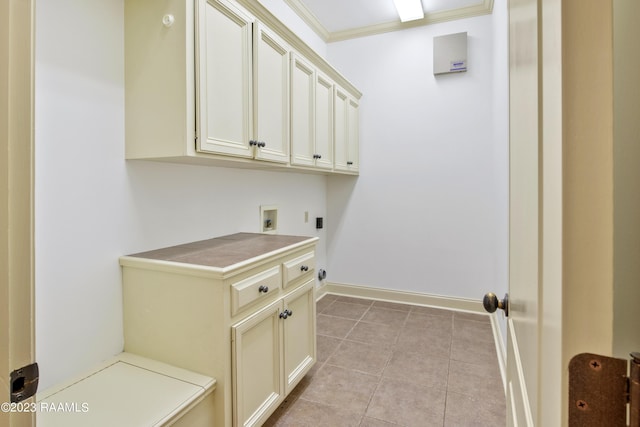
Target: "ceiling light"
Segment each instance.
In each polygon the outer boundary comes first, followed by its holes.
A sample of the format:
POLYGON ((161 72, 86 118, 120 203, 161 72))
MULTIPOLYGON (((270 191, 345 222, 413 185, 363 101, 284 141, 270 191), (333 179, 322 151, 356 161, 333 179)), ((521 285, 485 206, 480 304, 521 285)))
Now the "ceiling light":
POLYGON ((405 22, 424 18, 424 13, 422 5, 421 0, 394 0, 394 3, 399 15, 402 22, 405 22))

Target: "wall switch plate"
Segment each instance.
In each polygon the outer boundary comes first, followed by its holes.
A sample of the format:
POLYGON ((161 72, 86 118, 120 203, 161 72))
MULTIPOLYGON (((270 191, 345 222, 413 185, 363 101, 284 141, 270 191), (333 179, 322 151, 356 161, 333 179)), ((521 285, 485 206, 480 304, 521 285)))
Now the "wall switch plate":
POLYGON ((317 217, 316 220, 316 229, 322 229, 323 227, 323 218, 321 217, 317 217))

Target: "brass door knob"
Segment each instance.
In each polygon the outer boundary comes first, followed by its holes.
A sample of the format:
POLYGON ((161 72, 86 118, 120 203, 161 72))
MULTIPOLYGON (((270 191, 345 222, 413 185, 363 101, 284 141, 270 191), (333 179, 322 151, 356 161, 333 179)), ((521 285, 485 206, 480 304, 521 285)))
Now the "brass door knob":
POLYGON ((508 316, 509 310, 509 297, 506 293, 503 300, 499 300, 497 296, 494 293, 490 292, 484 295, 483 301, 483 305, 486 311, 490 313, 494 312, 498 309, 504 310, 506 316, 508 316))

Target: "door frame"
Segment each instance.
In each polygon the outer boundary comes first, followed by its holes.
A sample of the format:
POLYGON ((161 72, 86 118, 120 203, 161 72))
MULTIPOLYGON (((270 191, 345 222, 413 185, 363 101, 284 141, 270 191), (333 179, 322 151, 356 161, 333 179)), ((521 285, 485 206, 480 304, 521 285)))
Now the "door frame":
MULTIPOLYGON (((2 396, 0 402, 8 402, 10 398, 10 372, 35 361, 34 301, 34 81, 34 0, 3 0, 0 7, 0 99, 5 100, 0 107, 0 128, 2 132, 0 139, 0 236, 0 342, 0 384, 2 396)), ((29 412, 15 413, 0 412, 0 425, 21 426, 35 426, 35 415, 29 412)))

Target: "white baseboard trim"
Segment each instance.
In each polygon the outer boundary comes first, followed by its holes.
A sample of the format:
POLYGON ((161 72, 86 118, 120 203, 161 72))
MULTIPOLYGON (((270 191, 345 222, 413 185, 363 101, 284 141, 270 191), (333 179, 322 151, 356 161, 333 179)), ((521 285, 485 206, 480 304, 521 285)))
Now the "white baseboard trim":
POLYGON ((481 300, 476 300, 454 297, 450 297, 413 292, 346 284, 331 282, 326 282, 316 289, 316 296, 318 300, 326 294, 332 294, 346 296, 359 297, 368 299, 417 305, 454 310, 486 315, 489 315, 483 308, 481 300))

